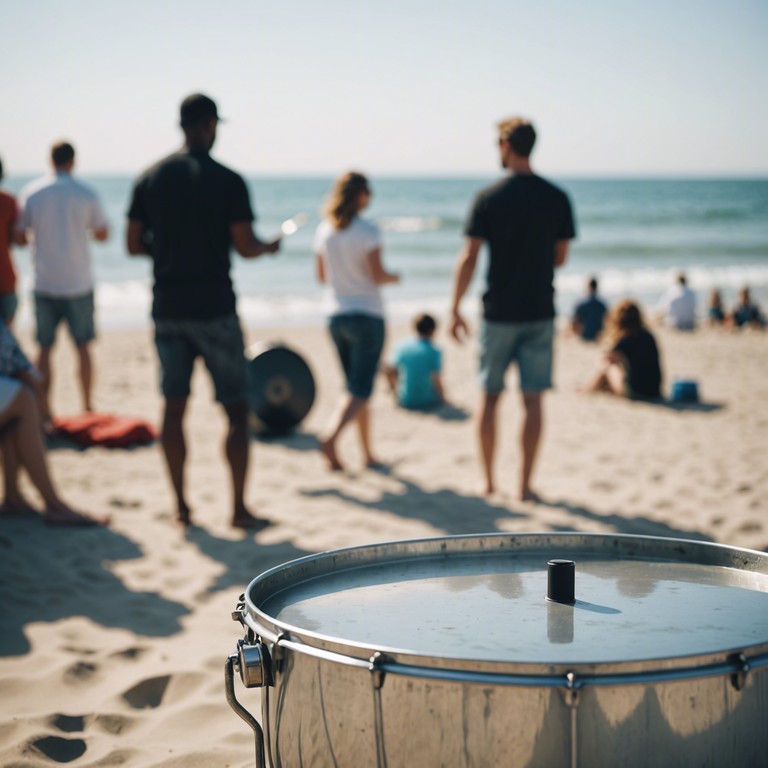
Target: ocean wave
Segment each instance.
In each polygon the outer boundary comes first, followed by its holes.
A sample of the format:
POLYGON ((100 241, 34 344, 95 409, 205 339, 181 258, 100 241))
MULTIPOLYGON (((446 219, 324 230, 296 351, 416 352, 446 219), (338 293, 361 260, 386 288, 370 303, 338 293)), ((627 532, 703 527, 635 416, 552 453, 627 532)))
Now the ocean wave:
POLYGON ((399 216, 401 217, 386 217, 379 219, 377 223, 382 230, 396 232, 409 233, 440 230, 443 224, 443 220, 439 217, 399 216))

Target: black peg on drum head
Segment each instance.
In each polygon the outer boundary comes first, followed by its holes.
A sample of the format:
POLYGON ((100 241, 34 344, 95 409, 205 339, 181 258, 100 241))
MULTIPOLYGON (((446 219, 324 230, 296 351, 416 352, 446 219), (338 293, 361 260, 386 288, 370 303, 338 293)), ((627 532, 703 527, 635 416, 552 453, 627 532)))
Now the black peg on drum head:
POLYGON ((548 576, 547 599, 551 601, 573 605, 575 602, 575 562, 571 560, 559 559, 553 559, 548 562, 548 576))

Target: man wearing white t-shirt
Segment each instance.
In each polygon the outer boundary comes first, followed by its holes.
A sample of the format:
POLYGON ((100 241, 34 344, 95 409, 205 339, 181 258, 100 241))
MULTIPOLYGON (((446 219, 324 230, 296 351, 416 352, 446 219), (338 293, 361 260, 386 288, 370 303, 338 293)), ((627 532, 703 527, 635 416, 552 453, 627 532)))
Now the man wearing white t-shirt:
POLYGON ((658 308, 658 313, 668 326, 675 329, 689 331, 694 330, 696 325, 696 294, 688 287, 686 277, 682 272, 677 275, 677 284, 668 290, 661 299, 658 308))
POLYGON ((71 176, 76 154, 71 144, 62 141, 52 146, 51 157, 54 174, 32 182, 22 191, 17 229, 17 241, 20 245, 31 244, 34 273, 33 285, 39 354, 38 367, 43 377, 43 423, 50 423, 51 417, 49 398, 51 375, 50 357, 58 325, 65 320, 78 352, 80 384, 84 410, 92 410, 91 392, 93 376, 89 345, 95 338, 93 281, 89 240, 106 241, 109 233, 106 216, 95 192, 71 176))

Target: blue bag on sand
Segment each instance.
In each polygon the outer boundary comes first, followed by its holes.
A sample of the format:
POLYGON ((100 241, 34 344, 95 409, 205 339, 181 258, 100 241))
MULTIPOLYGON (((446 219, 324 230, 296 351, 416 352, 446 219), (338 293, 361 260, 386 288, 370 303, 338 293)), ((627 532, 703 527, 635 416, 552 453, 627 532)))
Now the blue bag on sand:
POLYGON ((699 402, 698 385, 696 381, 690 380, 674 380, 672 387, 672 395, 671 399, 675 402, 699 402))

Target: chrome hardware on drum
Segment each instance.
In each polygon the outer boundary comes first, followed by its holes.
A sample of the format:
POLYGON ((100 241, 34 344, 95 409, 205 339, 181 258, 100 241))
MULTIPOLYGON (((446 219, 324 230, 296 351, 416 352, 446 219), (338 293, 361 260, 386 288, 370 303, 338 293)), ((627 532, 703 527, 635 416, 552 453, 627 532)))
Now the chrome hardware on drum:
POLYGON ((768 763, 768 554, 701 542, 638 536, 545 533, 462 536, 384 544, 340 550, 303 558, 269 570, 253 580, 232 614, 246 633, 226 663, 227 698, 234 709, 255 731, 257 765, 402 768, 442 766, 569 767, 758 766, 768 763), (234 670, 247 688, 261 688, 262 727, 234 693, 234 670))

